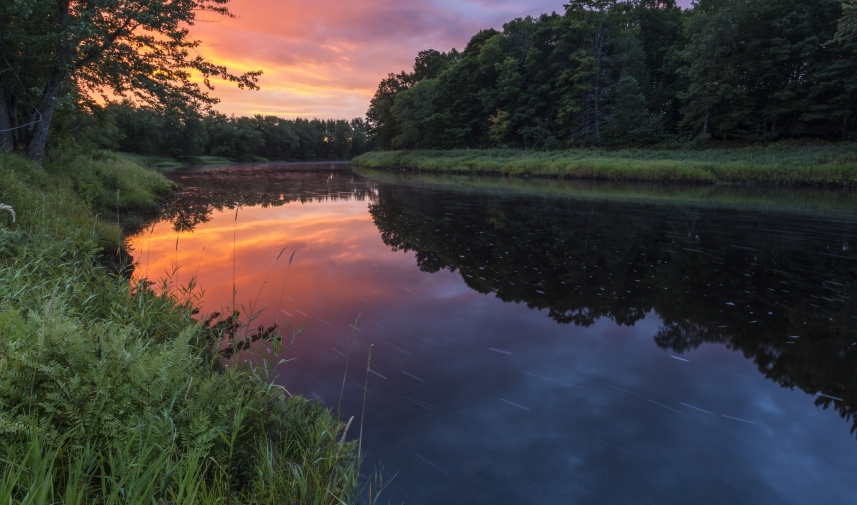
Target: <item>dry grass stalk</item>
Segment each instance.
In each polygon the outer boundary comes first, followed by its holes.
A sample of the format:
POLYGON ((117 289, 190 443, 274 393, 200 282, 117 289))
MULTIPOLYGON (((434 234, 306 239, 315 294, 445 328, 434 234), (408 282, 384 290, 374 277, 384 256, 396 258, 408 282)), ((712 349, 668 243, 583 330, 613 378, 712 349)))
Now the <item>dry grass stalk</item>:
POLYGON ((12 222, 14 223, 16 219, 16 215, 12 207, 11 206, 0 203, 0 210, 9 212, 11 214, 12 218, 12 222))
POLYGON ((342 451, 344 447, 345 442, 347 433, 354 418, 354 416, 351 416, 351 417, 347 423, 343 432, 337 453, 337 458, 342 451))
POLYGON ((361 411, 361 415, 360 432, 358 439, 358 467, 362 462, 362 443, 363 421, 364 416, 365 412, 365 405, 366 393, 368 386, 368 376, 370 369, 372 352, 374 348, 374 344, 370 345, 367 361, 366 375, 364 387, 364 392, 363 403, 361 411))

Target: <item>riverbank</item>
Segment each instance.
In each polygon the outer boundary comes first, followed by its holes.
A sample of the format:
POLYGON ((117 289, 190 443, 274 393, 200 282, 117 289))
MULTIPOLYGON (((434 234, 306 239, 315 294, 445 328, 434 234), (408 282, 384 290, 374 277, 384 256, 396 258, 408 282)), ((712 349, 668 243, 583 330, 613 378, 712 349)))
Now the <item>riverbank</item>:
POLYGON ((238 160, 217 156, 185 156, 177 158, 151 155, 143 155, 132 153, 114 153, 118 156, 146 168, 151 168, 163 173, 168 173, 173 171, 192 167, 202 170, 227 170, 234 166, 245 166, 249 164, 258 165, 287 163, 291 164, 334 163, 349 163, 336 158, 325 158, 273 160, 257 156, 253 156, 243 160, 238 160))
POLYGON ((161 172, 169 172, 178 169, 190 166, 223 165, 229 165, 233 163, 229 158, 213 156, 200 156, 176 158, 166 156, 144 155, 133 153, 116 153, 120 156, 143 167, 155 169, 161 172))
MULTIPOLYGON (((342 425, 326 408, 271 385, 270 368, 228 362, 221 351, 231 349, 227 338, 254 339, 248 328, 229 320, 201 319, 196 308, 200 294, 193 286, 177 286, 168 279, 156 285, 130 281, 115 259, 123 250, 122 224, 159 208, 159 203, 175 191, 176 186, 161 175, 111 153, 46 160, 43 167, 16 155, 0 154, 0 316, 0 455, 0 500, 4 503, 115 503, 147 505, 153 503, 326 503, 352 500, 358 490, 354 443, 342 443, 342 425)), ((254 345, 261 361, 278 359, 279 341, 266 332, 254 345)))
POLYGON ((465 175, 445 173, 413 173, 394 170, 358 168, 353 172, 378 182, 476 194, 511 195, 608 202, 622 204, 669 205, 702 209, 722 209, 753 212, 825 216, 857 216, 857 192, 847 188, 818 186, 814 187, 758 186, 718 184, 711 185, 689 184, 668 184, 640 182, 524 177, 511 177, 484 175, 465 175))
POLYGON ((725 183, 738 184, 825 185, 854 187, 857 183, 857 143, 843 143, 819 146, 799 146, 777 145, 728 149, 724 148, 701 150, 660 150, 630 149, 615 151, 599 149, 581 149, 547 152, 507 149, 431 151, 383 151, 366 153, 354 159, 353 164, 358 167, 408 169, 424 172, 589 179, 621 181, 672 182, 703 184, 725 183))

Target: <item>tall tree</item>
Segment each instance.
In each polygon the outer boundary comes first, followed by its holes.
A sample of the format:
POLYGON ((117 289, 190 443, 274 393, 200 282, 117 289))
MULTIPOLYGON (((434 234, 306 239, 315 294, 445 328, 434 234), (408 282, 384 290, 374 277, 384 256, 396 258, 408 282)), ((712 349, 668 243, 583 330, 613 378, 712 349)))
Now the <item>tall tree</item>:
POLYGON ((370 131, 378 141, 380 146, 387 149, 391 148, 393 139, 400 133, 400 128, 392 111, 396 95, 400 92, 408 89, 412 84, 411 75, 404 71, 399 74, 390 73, 387 78, 382 80, 371 101, 366 115, 370 131))
POLYGON ((412 78, 414 82, 419 82, 426 79, 434 79, 451 64, 457 60, 459 56, 458 52, 454 48, 448 53, 443 53, 432 49, 419 52, 415 60, 412 78))
POLYGON ((852 40, 857 39, 857 0, 841 0, 842 4, 843 14, 839 22, 838 29, 836 35, 836 40, 852 40))
POLYGON ((420 148, 429 147, 433 141, 432 130, 427 123, 435 113, 434 100, 434 94, 436 90, 437 79, 428 79, 420 82, 409 89, 403 91, 396 96, 392 111, 395 118, 400 127, 400 132, 392 141, 393 147, 397 149, 420 148))
POLYGON ((833 41, 843 13, 841 0, 700 0, 685 18, 685 27, 688 44, 684 52, 686 63, 683 72, 688 80, 688 89, 679 95, 684 101, 684 125, 689 131, 729 138, 825 137, 833 139, 848 136, 850 120, 854 113, 857 82, 854 78, 857 49, 855 41, 843 38, 833 41))
POLYGON ((612 63, 610 49, 614 36, 613 32, 611 10, 615 8, 616 0, 574 0, 567 8, 567 15, 583 16, 590 28, 585 45, 585 48, 591 56, 592 72, 587 81, 590 90, 583 98, 580 104, 580 111, 576 119, 577 126, 574 136, 599 138, 605 125, 611 120, 607 105, 612 91, 609 76, 609 69, 612 63))
POLYGON ((185 108, 203 108, 219 102, 207 92, 213 89, 211 78, 220 78, 233 82, 241 88, 257 89, 258 71, 238 75, 193 53, 202 43, 192 38, 189 29, 201 15, 233 16, 226 6, 228 0, 18 0, 1 2, 0 11, 0 149, 22 151, 35 160, 43 159, 47 138, 57 101, 74 92, 85 102, 108 92, 154 105, 185 108), (190 79, 194 75, 203 77, 202 87, 190 79))
POLYGON ((646 96, 649 109, 653 113, 663 116, 665 130, 674 134, 681 119, 681 102, 676 95, 686 87, 685 80, 678 71, 683 62, 680 54, 686 43, 682 27, 682 18, 688 11, 683 12, 674 0, 639 0, 627 14, 629 27, 639 29, 637 36, 642 44, 645 55, 645 63, 648 73, 648 82, 640 82, 641 89, 646 96))
POLYGON ((742 18, 749 5, 749 0, 700 0, 685 20, 685 30, 690 41, 683 53, 687 64, 683 71, 689 82, 689 88, 678 95, 685 103, 683 110, 683 125, 687 130, 706 136, 720 134, 725 138, 729 133, 749 124, 753 116, 741 62, 745 37, 741 30, 742 18))
POLYGON ((614 93, 615 99, 612 110, 612 121, 606 126, 606 132, 610 141, 620 143, 645 143, 659 140, 662 128, 660 116, 649 117, 645 96, 641 91, 636 78, 626 74, 617 83, 614 93))

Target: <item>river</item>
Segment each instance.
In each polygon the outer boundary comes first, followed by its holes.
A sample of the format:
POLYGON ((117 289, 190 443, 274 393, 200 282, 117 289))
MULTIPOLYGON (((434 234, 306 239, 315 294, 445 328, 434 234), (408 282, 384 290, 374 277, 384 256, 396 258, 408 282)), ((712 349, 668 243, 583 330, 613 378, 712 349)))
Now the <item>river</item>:
POLYGON ((857 503, 857 194, 840 190, 674 186, 421 175, 353 170, 347 165, 242 167, 216 175, 185 170, 170 176, 187 187, 151 226, 131 240, 137 275, 186 283, 193 276, 204 291, 203 311, 217 311, 233 302, 264 310, 253 324, 302 327, 279 368, 276 383, 337 410, 347 361, 342 418, 356 417, 349 438, 356 437, 366 389, 363 428, 364 474, 380 468, 387 485, 380 502, 415 504, 529 503, 632 504, 760 504, 857 503), (365 371, 372 344, 371 372, 365 371))

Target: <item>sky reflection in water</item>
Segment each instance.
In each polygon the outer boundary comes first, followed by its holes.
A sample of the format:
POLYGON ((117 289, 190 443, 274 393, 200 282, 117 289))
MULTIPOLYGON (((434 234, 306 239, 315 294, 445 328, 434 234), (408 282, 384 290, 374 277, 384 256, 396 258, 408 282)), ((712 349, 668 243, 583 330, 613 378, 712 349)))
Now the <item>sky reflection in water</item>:
POLYGON ((139 274, 157 277, 179 264, 178 281, 195 274, 205 291, 205 311, 218 310, 232 300, 233 232, 238 303, 259 299, 264 325, 283 318, 306 327, 288 353, 297 359, 282 366, 279 382, 288 389, 336 407, 354 320, 360 315, 345 387, 344 416, 359 418, 368 345, 375 344, 367 391, 364 447, 370 465, 383 464, 385 478, 396 477, 381 499, 393 503, 855 503, 857 447, 851 431, 857 398, 856 346, 857 222, 852 213, 764 213, 739 207, 639 204, 627 198, 604 197, 605 185, 543 191, 544 181, 504 189, 502 182, 466 183, 445 178, 397 178, 383 174, 361 175, 333 167, 327 171, 270 173, 257 176, 175 175, 189 189, 151 230, 133 239, 139 274), (281 302, 278 306, 289 254, 296 249, 281 302))

